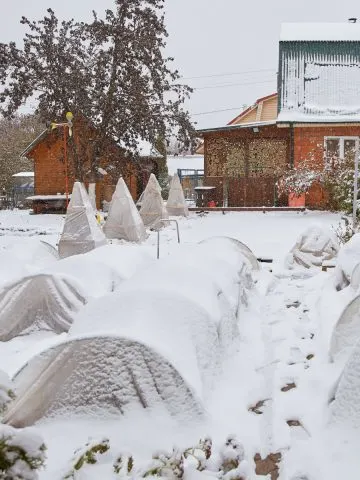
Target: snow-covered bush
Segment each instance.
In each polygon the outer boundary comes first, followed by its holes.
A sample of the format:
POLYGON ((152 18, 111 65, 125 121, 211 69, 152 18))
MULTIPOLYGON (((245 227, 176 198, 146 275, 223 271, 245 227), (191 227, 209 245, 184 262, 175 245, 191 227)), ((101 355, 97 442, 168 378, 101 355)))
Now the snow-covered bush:
POLYGON ((0 479, 5 480, 38 480, 38 475, 37 471, 44 465, 46 457, 46 447, 41 437, 29 429, 18 430, 5 425, 0 425, 0 479))
MULTIPOLYGON (((214 455, 212 442, 210 438, 201 439, 196 446, 184 449, 175 448, 170 452, 156 452, 147 467, 143 468, 136 465, 133 455, 129 453, 121 453, 116 456, 112 468, 115 478, 123 479, 146 478, 181 479, 187 474, 196 471, 215 478, 227 480, 249 480, 249 468, 246 460, 243 446, 237 440, 235 436, 229 436, 219 453, 214 455)), ((109 441, 105 440, 98 442, 91 440, 84 447, 76 451, 70 472, 62 480, 77 480, 79 470, 83 467, 97 464, 98 456, 107 452, 111 453, 109 441)))
POLYGON ((337 156, 328 157, 324 155, 324 162, 319 162, 312 153, 308 157, 299 162, 296 168, 291 168, 281 179, 278 183, 278 189, 280 194, 285 193, 293 193, 298 196, 309 191, 311 187, 315 184, 322 186, 328 193, 328 204, 330 209, 337 210, 351 211, 352 206, 354 175, 354 163, 350 155, 346 158, 341 158, 337 156))
POLYGON ((8 405, 15 397, 11 381, 6 373, 0 370, 0 416, 4 414, 6 410, 8 405))
POLYGON ((353 236, 354 234, 359 232, 359 229, 354 226, 352 220, 344 216, 342 219, 344 223, 340 222, 339 223, 338 225, 334 230, 340 244, 344 244, 348 242, 353 236))
POLYGON ((83 467, 88 464, 91 465, 97 463, 97 457, 102 454, 106 453, 110 448, 108 439, 103 439, 99 441, 95 440, 89 440, 84 447, 79 449, 75 451, 71 470, 64 476, 64 480, 72 480, 77 478, 76 473, 83 467))

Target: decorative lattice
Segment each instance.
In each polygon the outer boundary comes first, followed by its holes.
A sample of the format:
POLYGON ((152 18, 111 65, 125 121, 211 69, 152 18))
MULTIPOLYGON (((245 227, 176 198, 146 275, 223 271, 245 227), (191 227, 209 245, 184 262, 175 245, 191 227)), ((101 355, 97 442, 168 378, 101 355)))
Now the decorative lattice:
POLYGON ((237 143, 228 142, 226 154, 226 161, 224 165, 223 172, 224 176, 237 178, 242 177, 246 175, 246 162, 245 143, 235 142, 237 143))
POLYGON ((275 176, 285 170, 287 163, 287 144, 285 140, 269 139, 259 139, 250 142, 249 147, 249 176, 275 176))
POLYGON ((223 176, 223 167, 226 157, 227 143, 226 139, 220 138, 214 138, 212 139, 208 139, 206 147, 207 149, 207 176, 212 177, 223 176))

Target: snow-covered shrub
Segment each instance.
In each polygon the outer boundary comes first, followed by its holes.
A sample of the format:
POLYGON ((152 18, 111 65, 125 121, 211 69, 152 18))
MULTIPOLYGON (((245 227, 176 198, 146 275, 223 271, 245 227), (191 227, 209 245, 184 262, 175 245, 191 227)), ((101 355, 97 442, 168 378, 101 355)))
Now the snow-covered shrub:
POLYGON ((0 416, 4 414, 6 410, 9 403, 15 398, 15 394, 13 390, 12 389, 12 384, 7 374, 4 372, 0 370, 0 416))
POLYGON ((97 459, 98 455, 104 454, 108 451, 110 447, 108 439, 103 439, 99 441, 95 440, 89 440, 84 447, 80 448, 75 451, 74 457, 72 463, 73 465, 69 473, 64 476, 64 480, 70 480, 76 479, 76 474, 83 466, 88 464, 92 465, 97 463, 97 459))
POLYGON ((358 228, 354 227, 352 220, 346 217, 342 217, 342 219, 344 223, 340 222, 339 223, 338 225, 334 230, 340 244, 344 244, 350 240, 353 236, 354 234, 360 232, 358 228))
POLYGON ((113 467, 115 475, 116 474, 123 478, 125 478, 132 472, 134 465, 133 457, 131 455, 127 454, 122 454, 118 456, 118 457, 115 461, 113 467))
POLYGON ((30 429, 18 430, 5 425, 0 425, 0 479, 5 480, 37 480, 38 476, 37 472, 44 464, 46 457, 46 447, 41 437, 39 436, 30 429))

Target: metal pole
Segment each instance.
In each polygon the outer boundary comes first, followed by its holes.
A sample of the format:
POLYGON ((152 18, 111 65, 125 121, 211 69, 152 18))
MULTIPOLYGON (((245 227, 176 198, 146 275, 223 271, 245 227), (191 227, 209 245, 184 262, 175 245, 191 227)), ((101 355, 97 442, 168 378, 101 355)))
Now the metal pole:
POLYGON ((68 182, 68 168, 67 149, 66 129, 66 126, 63 126, 64 136, 64 152, 65 172, 65 184, 66 204, 66 209, 68 206, 69 189, 68 182))
MULTIPOLYGON (((170 222, 175 222, 177 231, 177 238, 179 245, 180 243, 180 237, 178 221, 174 219, 162 219, 159 221, 163 222, 167 222, 172 223, 170 222)), ((157 259, 159 259, 160 253, 160 230, 161 229, 157 230, 157 259)))
POLYGON ((358 177, 359 151, 359 147, 357 146, 355 153, 355 169, 354 173, 353 202, 353 229, 355 229, 357 222, 357 206, 358 186, 358 177))

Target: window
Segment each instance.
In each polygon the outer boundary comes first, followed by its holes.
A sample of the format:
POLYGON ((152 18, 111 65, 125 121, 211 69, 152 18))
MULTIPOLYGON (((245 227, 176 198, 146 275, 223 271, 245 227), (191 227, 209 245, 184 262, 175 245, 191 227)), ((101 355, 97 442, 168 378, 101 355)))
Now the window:
POLYGON ((327 159, 332 159, 339 158, 351 161, 355 161, 355 155, 359 150, 359 137, 325 137, 325 154, 327 159))

